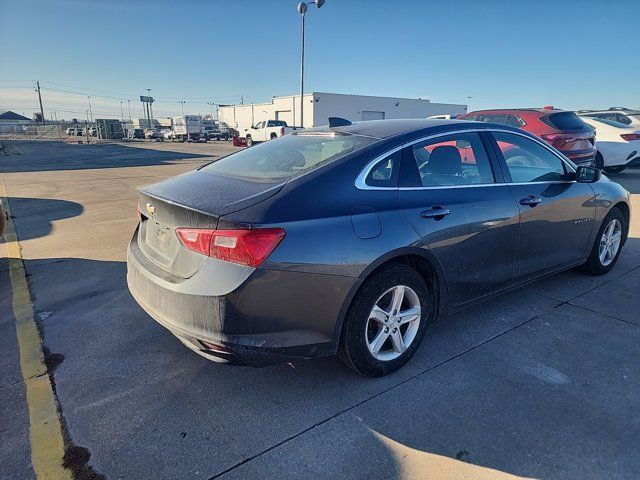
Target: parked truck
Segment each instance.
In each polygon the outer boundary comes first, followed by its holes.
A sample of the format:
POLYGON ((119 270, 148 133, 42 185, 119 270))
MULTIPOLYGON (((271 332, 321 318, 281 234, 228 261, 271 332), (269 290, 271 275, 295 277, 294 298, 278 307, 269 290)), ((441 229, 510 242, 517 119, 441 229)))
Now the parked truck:
POLYGON ((301 130, 301 127, 289 127, 285 121, 279 120, 264 120, 246 130, 245 128, 244 134, 248 148, 255 143, 271 140, 292 132, 296 130, 301 130))
POLYGON ((199 141, 202 133, 202 121, 200 116, 196 115, 185 115, 181 116, 172 117, 172 140, 189 141, 199 141))

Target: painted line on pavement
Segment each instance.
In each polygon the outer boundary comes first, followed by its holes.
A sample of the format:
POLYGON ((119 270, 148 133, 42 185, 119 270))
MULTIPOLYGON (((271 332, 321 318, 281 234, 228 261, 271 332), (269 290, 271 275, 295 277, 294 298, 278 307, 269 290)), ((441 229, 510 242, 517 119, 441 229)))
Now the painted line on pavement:
POLYGON ((29 413, 29 428, 32 465, 37 478, 41 480, 72 480, 72 473, 62 466, 64 451, 64 441, 57 403, 44 360, 41 338, 35 321, 33 308, 17 236, 11 216, 11 211, 4 181, 0 185, 0 196, 9 217, 6 226, 5 238, 12 292, 12 307, 16 325, 16 335, 19 348, 21 370, 26 389, 26 396, 29 413))

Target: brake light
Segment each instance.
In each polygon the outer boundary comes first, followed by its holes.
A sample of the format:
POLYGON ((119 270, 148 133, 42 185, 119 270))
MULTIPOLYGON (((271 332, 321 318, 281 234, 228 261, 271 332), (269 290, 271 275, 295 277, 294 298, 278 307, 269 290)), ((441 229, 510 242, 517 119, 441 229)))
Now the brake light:
POLYGON ((572 138, 567 136, 563 134, 543 134, 542 133, 541 138, 546 141, 553 145, 559 145, 563 144, 572 139, 572 138))
POLYGON ((621 136, 625 141, 629 141, 640 140, 640 134, 621 134, 621 136))
POLYGON ((142 215, 141 213, 139 201, 136 204, 136 211, 137 217, 139 221, 142 221, 142 215))
POLYGON ((179 228, 176 232, 179 239, 186 248, 204 255, 238 264, 257 267, 269 256, 285 236, 285 230, 278 228, 222 230, 179 228))
POLYGON ((284 127, 281 127, 280 132, 280 133, 282 137, 285 133, 285 131, 284 127))

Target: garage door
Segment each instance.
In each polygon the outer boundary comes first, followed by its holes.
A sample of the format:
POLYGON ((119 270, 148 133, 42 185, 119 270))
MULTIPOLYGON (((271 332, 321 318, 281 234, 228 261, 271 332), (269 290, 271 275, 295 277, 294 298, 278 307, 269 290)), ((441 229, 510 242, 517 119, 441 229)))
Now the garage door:
POLYGON ((385 119, 385 112, 381 111, 362 111, 362 120, 374 120, 385 119))
POLYGON ((292 111, 290 110, 286 110, 282 111, 277 111, 275 112, 276 118, 274 119, 278 120, 282 120, 286 122, 290 126, 294 125, 293 124, 293 120, 292 111))

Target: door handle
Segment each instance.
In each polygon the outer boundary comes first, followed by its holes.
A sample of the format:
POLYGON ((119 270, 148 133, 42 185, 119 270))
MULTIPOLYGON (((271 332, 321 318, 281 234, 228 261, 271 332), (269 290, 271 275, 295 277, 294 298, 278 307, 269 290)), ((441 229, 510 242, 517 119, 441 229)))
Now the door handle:
POLYGON ((422 212, 421 217, 425 219, 429 218, 433 218, 436 220, 440 220, 451 213, 451 211, 440 206, 435 206, 431 208, 422 212))
POLYGON ((531 207, 535 207, 536 206, 543 201, 542 200, 542 199, 538 197, 531 195, 528 196, 520 200, 519 203, 522 205, 527 205, 531 207))

